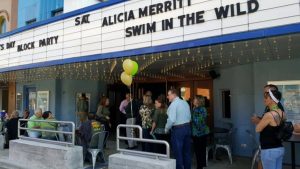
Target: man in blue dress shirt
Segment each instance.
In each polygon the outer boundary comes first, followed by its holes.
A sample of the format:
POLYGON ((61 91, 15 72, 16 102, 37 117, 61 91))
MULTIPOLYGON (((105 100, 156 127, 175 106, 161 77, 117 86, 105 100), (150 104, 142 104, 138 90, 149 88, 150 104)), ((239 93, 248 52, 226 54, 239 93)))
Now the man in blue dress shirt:
POLYGON ((176 161, 176 169, 191 169, 191 125, 190 127, 191 115, 190 108, 187 102, 183 100, 181 100, 178 96, 178 91, 175 89, 170 89, 168 92, 168 98, 171 103, 167 111, 168 117, 167 123, 165 127, 166 133, 170 131, 171 129, 171 143, 173 151, 176 161))

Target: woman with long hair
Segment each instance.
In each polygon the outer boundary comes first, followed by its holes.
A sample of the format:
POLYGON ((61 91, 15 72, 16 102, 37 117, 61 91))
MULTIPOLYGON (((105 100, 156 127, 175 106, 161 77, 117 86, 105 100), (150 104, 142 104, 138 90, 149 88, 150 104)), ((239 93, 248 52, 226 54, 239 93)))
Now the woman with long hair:
POLYGON ((101 97, 99 105, 97 110, 96 115, 97 116, 96 119, 101 122, 101 123, 105 125, 105 131, 109 131, 110 127, 111 127, 110 118, 110 112, 109 107, 110 101, 109 103, 109 98, 106 97, 106 96, 102 96, 104 97, 101 97))
POLYGON ((281 92, 277 91, 279 90, 270 89, 268 90, 269 91, 264 93, 264 103, 269 109, 269 111, 263 115, 263 117, 259 122, 256 127, 256 132, 260 133, 260 143, 262 151, 261 152, 261 158, 262 164, 264 169, 282 169, 282 165, 284 153, 285 152, 284 148, 282 144, 282 140, 277 136, 280 129, 279 125, 285 117, 285 113, 282 111, 278 105, 279 102, 281 97, 281 92))
MULTIPOLYGON (((168 116, 167 115, 167 106, 165 100, 165 96, 161 95, 155 100, 155 111, 153 115, 153 119, 152 126, 150 134, 156 136, 154 137, 158 140, 162 140, 169 141, 168 136, 165 132, 165 124, 166 126, 168 116)), ((161 144, 158 144, 154 146, 155 152, 163 154, 167 151, 166 150, 165 146, 161 144)))
POLYGON ((206 120, 208 115, 205 106, 205 98, 202 96, 196 96, 193 101, 193 105, 194 107, 192 113, 192 135, 194 146, 197 162, 197 169, 201 169, 206 166, 206 152, 207 136, 209 133, 209 129, 207 125, 206 124, 206 120))
MULTIPOLYGON (((140 107, 139 112, 139 113, 141 117, 143 133, 143 138, 147 139, 151 139, 152 138, 150 134, 150 133, 152 126, 152 115, 154 111, 154 109, 152 101, 151 96, 144 95, 143 98, 143 105, 140 107)), ((152 148, 151 144, 147 143, 143 143, 142 146, 143 151, 148 151, 149 153, 152 149, 152 148)))
POLYGON ((18 111, 13 111, 10 116, 10 117, 7 122, 6 124, 7 132, 7 141, 5 147, 5 148, 9 148, 9 144, 10 140, 13 140, 18 139, 18 127, 19 115, 18 111))
MULTIPOLYGON (((264 88, 264 93, 268 92, 270 90, 268 89, 274 90, 278 90, 278 87, 277 86, 272 84, 267 84, 269 85, 265 85, 264 88)), ((251 120, 253 124, 258 124, 262 118, 262 117, 257 116, 255 113, 252 118, 251 116, 251 120)), ((258 163, 257 169, 263 169, 261 160, 259 160, 258 163)), ((270 111, 268 106, 266 106, 264 110, 264 113, 263 114, 268 112, 270 111)), ((279 102, 278 105, 279 108, 283 111, 284 111, 284 109, 281 103, 279 102)), ((281 98, 279 98, 279 100, 280 102, 281 98)))

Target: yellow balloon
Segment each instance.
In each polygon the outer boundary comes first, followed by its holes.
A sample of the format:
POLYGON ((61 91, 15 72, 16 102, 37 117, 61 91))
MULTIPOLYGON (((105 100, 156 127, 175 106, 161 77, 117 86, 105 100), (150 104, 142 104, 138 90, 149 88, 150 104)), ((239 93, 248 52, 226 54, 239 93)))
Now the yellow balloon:
POLYGON ((127 74, 128 73, 124 72, 121 74, 121 81, 127 86, 131 86, 132 82, 132 76, 127 74))
POLYGON ((131 75, 132 71, 133 73, 134 68, 134 64, 132 60, 130 59, 126 59, 123 63, 123 68, 127 75, 131 75))

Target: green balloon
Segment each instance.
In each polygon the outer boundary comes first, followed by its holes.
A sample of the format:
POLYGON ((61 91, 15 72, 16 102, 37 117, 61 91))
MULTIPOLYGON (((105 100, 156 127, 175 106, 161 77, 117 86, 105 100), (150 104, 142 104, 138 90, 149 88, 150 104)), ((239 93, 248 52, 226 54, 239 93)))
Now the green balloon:
POLYGON ((137 62, 133 61, 132 60, 133 64, 133 68, 131 74, 133 76, 137 74, 138 70, 139 67, 137 62))

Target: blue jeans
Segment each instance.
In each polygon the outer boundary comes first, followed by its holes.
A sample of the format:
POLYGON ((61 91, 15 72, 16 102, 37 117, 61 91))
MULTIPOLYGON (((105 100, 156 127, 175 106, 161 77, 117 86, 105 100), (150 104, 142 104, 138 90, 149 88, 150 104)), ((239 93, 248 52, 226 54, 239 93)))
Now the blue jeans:
POLYGON ((263 166, 264 169, 282 169, 283 158, 284 156, 285 149, 282 147, 279 148, 267 149, 261 151, 261 159, 263 166))
POLYGON ((186 125, 181 127, 175 128, 173 127, 172 131, 171 132, 171 143, 174 156, 176 160, 176 169, 191 169, 191 129, 190 125, 186 125))

